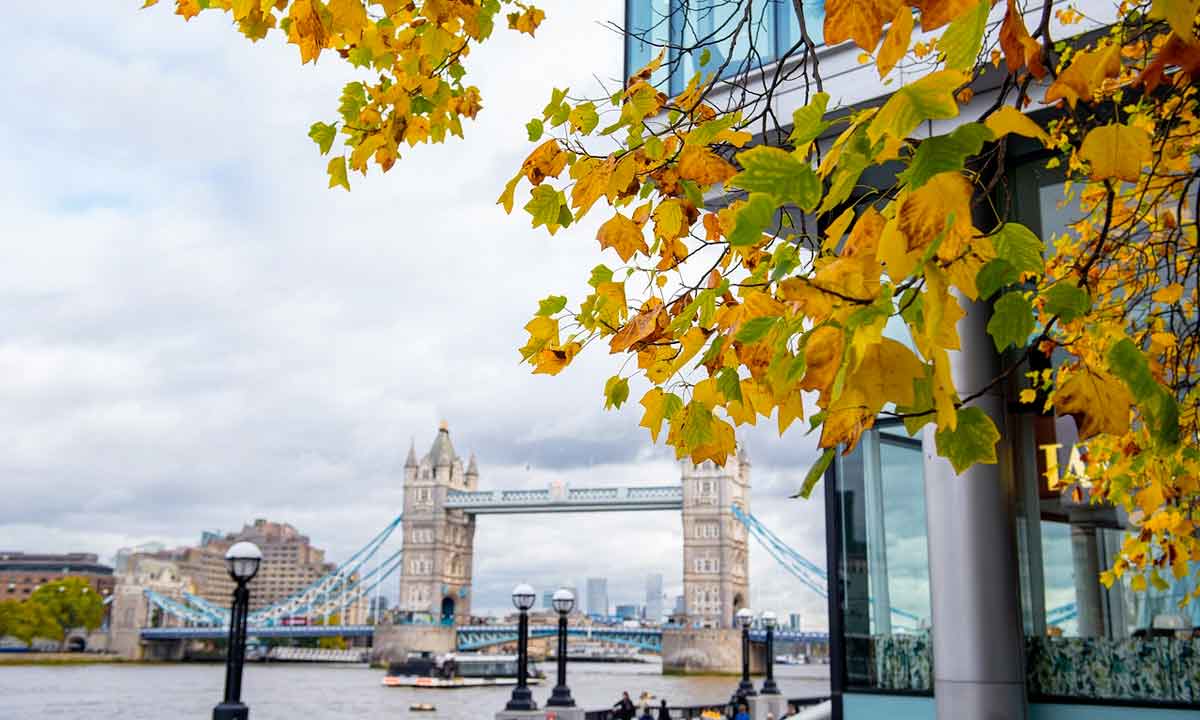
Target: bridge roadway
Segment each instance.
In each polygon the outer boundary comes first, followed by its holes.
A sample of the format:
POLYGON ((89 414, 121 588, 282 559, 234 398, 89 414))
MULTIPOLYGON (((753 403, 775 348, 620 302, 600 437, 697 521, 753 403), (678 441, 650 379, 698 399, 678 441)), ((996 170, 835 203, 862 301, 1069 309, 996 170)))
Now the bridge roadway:
POLYGON ((444 505, 445 509, 458 509, 469 515, 625 511, 680 510, 683 505, 683 489, 680 484, 659 486, 601 487, 574 488, 564 483, 556 483, 544 489, 475 491, 449 491, 444 505))
MULTIPOLYGON (((568 637, 617 643, 655 652, 661 652, 663 629, 598 626, 568 627, 568 637)), ((373 637, 374 625, 328 625, 324 626, 265 626, 248 628, 248 636, 266 639, 301 639, 339 636, 346 637, 373 637)), ((514 625, 459 626, 456 630, 456 643, 459 650, 468 651, 516 641, 518 628, 514 625)), ((141 639, 149 641, 210 640, 227 638, 228 627, 205 626, 197 627, 144 628, 140 631, 141 639)), ((776 630, 775 635, 776 642, 828 642, 828 633, 823 633, 776 630)), ((530 628, 530 636, 534 638, 553 637, 557 632, 557 625, 535 625, 530 628)), ((765 630, 755 629, 751 631, 751 640, 765 641, 765 630)))

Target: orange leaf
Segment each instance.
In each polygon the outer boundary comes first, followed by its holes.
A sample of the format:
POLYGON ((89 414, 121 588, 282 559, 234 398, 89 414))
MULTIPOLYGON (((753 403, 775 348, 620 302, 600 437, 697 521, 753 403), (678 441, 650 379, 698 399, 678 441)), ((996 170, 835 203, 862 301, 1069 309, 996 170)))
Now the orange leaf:
POLYGON ((877 68, 881 78, 887 75, 907 52, 914 24, 912 12, 907 5, 901 5, 897 11, 886 36, 879 50, 876 60, 877 68))
POLYGON ((641 229, 635 222, 618 212, 601 226, 598 231, 597 238, 602 248, 613 248, 624 262, 628 262, 637 251, 648 254, 649 250, 641 229))
POLYGON ((840 43, 848 39, 853 39, 858 46, 867 51, 873 51, 879 42, 883 26, 895 16, 901 0, 827 0, 825 4, 824 39, 826 44, 830 46, 840 43))

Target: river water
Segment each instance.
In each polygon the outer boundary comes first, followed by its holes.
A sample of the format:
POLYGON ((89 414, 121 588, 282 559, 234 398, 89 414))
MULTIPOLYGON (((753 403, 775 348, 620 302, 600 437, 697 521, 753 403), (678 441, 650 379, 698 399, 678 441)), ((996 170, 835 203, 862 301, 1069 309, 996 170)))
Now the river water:
MULTIPOLYGON (((70 718, 74 720, 207 720, 223 691, 223 665, 211 664, 116 665, 102 664, 82 666, 0 666, 0 720, 31 720, 45 718, 70 718)), ((512 688, 482 688, 439 690, 381 687, 382 671, 358 666, 303 664, 253 664, 246 667, 243 696, 254 720, 471 720, 488 719, 506 703, 512 688), (435 704, 437 712, 409 712, 409 705, 420 702, 435 704)), ((677 705, 718 704, 728 699, 737 685, 737 678, 663 676, 658 664, 611 664, 571 663, 568 681, 578 705, 591 709, 611 706, 627 690, 635 700, 644 690, 677 705)), ((828 665, 778 667, 777 680, 786 697, 828 695, 828 665)), ((542 706, 553 684, 549 681, 534 688, 534 699, 542 706)))

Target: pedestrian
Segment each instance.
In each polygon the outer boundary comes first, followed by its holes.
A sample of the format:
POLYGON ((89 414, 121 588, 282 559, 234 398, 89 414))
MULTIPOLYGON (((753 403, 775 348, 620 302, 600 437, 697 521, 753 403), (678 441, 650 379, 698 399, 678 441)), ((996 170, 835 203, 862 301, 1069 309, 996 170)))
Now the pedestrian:
POLYGON ((672 720, 667 704, 667 702, 664 698, 661 702, 660 707, 658 712, 658 716, 657 720, 672 720))
POLYGON ((618 720, 634 720, 636 712, 636 708, 629 696, 628 692, 623 692, 621 698, 614 706, 614 717, 618 720))
POLYGON ((654 719, 651 713, 650 706, 646 704, 642 706, 642 713, 638 720, 654 720, 654 719))
POLYGON ((734 720, 751 720, 747 705, 743 704, 739 704, 737 712, 734 717, 734 720))

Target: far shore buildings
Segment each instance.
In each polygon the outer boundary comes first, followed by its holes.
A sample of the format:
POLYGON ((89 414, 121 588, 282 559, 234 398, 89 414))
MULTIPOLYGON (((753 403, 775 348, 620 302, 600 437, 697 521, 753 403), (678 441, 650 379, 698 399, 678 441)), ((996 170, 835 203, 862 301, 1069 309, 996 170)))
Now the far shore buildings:
POLYGON ((96 553, 77 553, 55 554, 0 551, 0 600, 25 600, 41 585, 68 577, 80 577, 86 580, 94 591, 106 597, 112 593, 115 583, 113 568, 100 562, 96 553))
MULTIPOLYGON (((224 534, 204 532, 198 546, 163 549, 126 549, 117 555, 129 578, 136 574, 144 559, 172 562, 178 574, 190 587, 189 593, 220 607, 228 606, 234 587, 225 565, 224 555, 233 544, 243 541, 252 542, 262 550, 263 560, 258 574, 251 583, 251 610, 269 606, 302 590, 336 569, 336 564, 326 562, 324 550, 312 545, 308 537, 289 524, 258 518, 235 533, 224 534)), ((347 607, 340 621, 351 624, 365 623, 368 615, 368 598, 362 597, 347 607)), ((356 582, 358 576, 347 576, 347 584, 356 582)))

